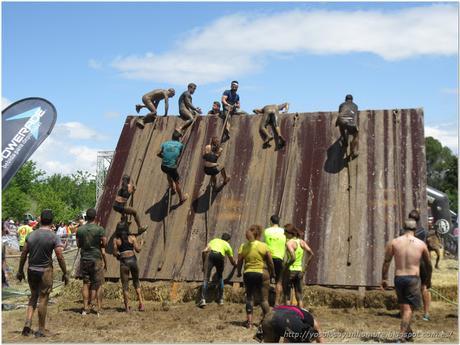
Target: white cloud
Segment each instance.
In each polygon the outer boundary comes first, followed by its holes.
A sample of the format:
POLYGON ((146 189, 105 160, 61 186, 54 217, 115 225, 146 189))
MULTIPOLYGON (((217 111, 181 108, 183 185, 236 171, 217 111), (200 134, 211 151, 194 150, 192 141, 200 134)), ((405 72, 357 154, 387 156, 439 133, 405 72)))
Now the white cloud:
POLYGON ((149 52, 142 56, 123 56, 116 58, 111 65, 126 78, 148 80, 176 84, 182 84, 192 81, 202 84, 221 81, 241 75, 255 72, 263 68, 266 57, 303 53, 316 54, 345 54, 359 52, 366 52, 376 54, 386 60, 391 61, 428 54, 441 55, 453 55, 457 53, 457 7, 450 5, 433 5, 393 11, 327 11, 323 10, 307 11, 294 10, 282 13, 267 15, 240 14, 223 17, 202 28, 196 28, 183 35, 184 39, 177 41, 174 49, 160 54, 149 52))
POLYGON ((88 62, 88 66, 93 69, 101 69, 103 66, 104 65, 100 62, 94 59, 90 59, 88 62))
POLYGON ((98 141, 106 139, 106 136, 91 128, 90 128, 79 122, 66 122, 68 123, 57 124, 54 129, 52 133, 58 133, 61 138, 64 138, 80 140, 94 140, 98 141))
POLYGON ((107 150, 107 147, 97 147, 102 144, 94 145, 94 142, 101 142, 106 136, 93 130, 78 122, 66 122, 68 123, 57 124, 50 135, 42 144, 31 157, 32 160, 36 161, 39 168, 43 170, 48 174, 58 173, 67 175, 75 172, 79 170, 86 171, 95 174, 96 170, 97 154, 98 151, 107 150), (88 144, 83 143, 84 140, 88 140, 88 144))
POLYGON ((436 139, 441 142, 443 146, 449 147, 452 151, 454 153, 458 155, 458 139, 457 124, 445 124, 441 125, 432 126, 428 125, 425 125, 425 138, 430 136, 436 139))
POLYGON ((6 108, 6 107, 12 103, 10 100, 2 96, 1 104, 2 110, 6 108))

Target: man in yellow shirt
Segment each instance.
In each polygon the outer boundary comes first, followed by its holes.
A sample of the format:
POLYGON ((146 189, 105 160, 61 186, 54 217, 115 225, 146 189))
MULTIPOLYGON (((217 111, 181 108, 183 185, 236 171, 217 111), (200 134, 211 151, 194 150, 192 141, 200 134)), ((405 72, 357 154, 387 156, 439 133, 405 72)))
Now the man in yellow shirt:
POLYGON ((31 227, 28 225, 29 221, 28 219, 25 219, 22 226, 20 226, 17 232, 18 236, 18 237, 19 246, 21 253, 25 244, 26 237, 33 231, 32 227, 31 227))
POLYGON ((275 303, 277 306, 280 302, 282 291, 282 275, 284 267, 283 259, 284 259, 286 248, 286 238, 285 234, 284 229, 279 226, 280 221, 278 215, 272 215, 270 219, 271 227, 264 230, 264 240, 268 247, 273 260, 275 272, 275 288, 276 296, 275 303))
POLYGON ((211 273, 214 266, 216 269, 216 274, 218 281, 218 294, 217 299, 219 305, 223 305, 223 300, 224 282, 223 275, 225 260, 225 256, 228 256, 230 262, 233 266, 237 266, 233 256, 233 250, 229 243, 231 235, 227 233, 223 233, 220 239, 216 238, 210 241, 206 247, 202 252, 203 266, 203 272, 205 275, 202 290, 202 298, 198 306, 202 307, 206 306, 206 294, 211 273))

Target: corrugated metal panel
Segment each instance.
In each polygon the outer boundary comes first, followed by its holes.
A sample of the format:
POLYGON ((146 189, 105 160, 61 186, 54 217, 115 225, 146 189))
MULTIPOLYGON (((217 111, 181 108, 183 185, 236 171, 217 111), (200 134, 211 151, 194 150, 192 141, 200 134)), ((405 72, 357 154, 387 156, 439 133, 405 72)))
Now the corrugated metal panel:
MULTIPOLYGON (((336 113, 308 113, 280 115, 281 129, 289 143, 283 150, 263 149, 258 130, 261 117, 257 115, 239 116, 232 119, 232 138, 225 144, 221 161, 231 177, 230 183, 221 191, 212 197, 212 207, 208 210, 209 200, 208 177, 203 173, 202 152, 212 136, 221 134, 222 121, 216 117, 206 116, 197 119, 179 167, 183 189, 192 196, 184 205, 173 207, 167 219, 167 181, 160 169, 161 160, 155 156, 162 142, 169 139, 173 130, 182 121, 176 117, 160 117, 155 127, 149 124, 142 130, 135 128, 135 117, 128 117, 117 148, 100 206, 101 221, 110 237, 120 216, 110 208, 123 173, 128 173, 136 180, 138 189, 134 199, 134 206, 150 229, 143 236, 147 242, 139 258, 141 278, 153 279, 201 280, 201 250, 206 246, 206 240, 225 232, 232 233, 231 243, 235 251, 244 240, 246 227, 256 223, 266 226, 272 213, 280 212, 283 225, 290 222, 306 229, 306 238, 316 254, 306 275, 306 282, 311 284, 375 286, 379 284, 385 242, 397 235, 403 219, 413 207, 421 208, 422 220, 426 215, 426 180, 423 123, 423 111, 419 109, 406 109, 395 112, 391 110, 361 111, 359 116, 360 136, 360 155, 347 166, 338 142, 339 132, 335 124, 336 113), (156 269, 163 261, 162 270, 156 269)), ((108 276, 118 277, 118 262, 110 258, 108 276)), ((173 205, 177 203, 177 196, 173 196, 173 205)))

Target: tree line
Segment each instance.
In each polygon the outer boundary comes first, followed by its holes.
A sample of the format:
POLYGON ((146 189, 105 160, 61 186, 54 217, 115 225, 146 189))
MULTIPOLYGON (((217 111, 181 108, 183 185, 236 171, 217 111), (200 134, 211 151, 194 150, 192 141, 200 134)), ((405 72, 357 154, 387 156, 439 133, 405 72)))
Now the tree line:
MULTIPOLYGON (((54 211, 56 222, 67 221, 75 218, 88 208, 95 206, 96 185, 94 176, 87 172, 80 171, 69 176, 60 174, 54 174, 46 177, 45 172, 38 169, 36 163, 28 160, 13 178, 8 187, 2 194, 2 218, 10 217, 16 220, 21 220, 27 212, 37 216, 43 209, 49 208, 54 211)), ((431 137, 427 137, 425 141, 427 172, 427 184, 447 194, 449 198, 451 211, 458 212, 458 157, 447 147, 443 147, 439 141, 431 137)))

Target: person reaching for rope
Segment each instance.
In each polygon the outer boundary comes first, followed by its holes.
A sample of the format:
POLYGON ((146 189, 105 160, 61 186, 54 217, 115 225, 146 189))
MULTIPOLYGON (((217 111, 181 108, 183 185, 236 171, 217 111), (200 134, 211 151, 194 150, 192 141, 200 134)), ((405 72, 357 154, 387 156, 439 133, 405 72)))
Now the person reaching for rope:
POLYGON ((172 140, 167 141, 161 144, 161 149, 156 156, 162 158, 161 170, 167 175, 168 183, 173 195, 176 191, 182 204, 188 197, 187 193, 183 194, 179 184, 180 177, 178 173, 177 168, 178 160, 184 148, 184 144, 180 142, 181 135, 178 131, 174 131, 172 136, 172 140))
POLYGON ((134 208, 126 206, 128 200, 135 191, 136 189, 134 185, 130 183, 130 176, 124 175, 122 178, 122 183, 120 188, 117 193, 113 206, 113 210, 120 213, 122 216, 127 215, 133 215, 138 228, 138 234, 141 234, 147 230, 148 226, 142 227, 140 221, 139 216, 134 208))
POLYGON ((219 168, 219 163, 217 161, 221 154, 223 150, 221 146, 218 138, 214 136, 211 140, 210 144, 205 146, 205 150, 203 155, 204 163, 204 170, 205 174, 211 176, 211 185, 216 187, 216 175, 221 174, 223 178, 222 184, 219 188, 223 187, 225 185, 230 181, 230 177, 227 176, 226 172, 224 167, 219 168))

